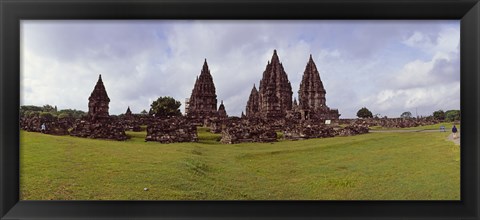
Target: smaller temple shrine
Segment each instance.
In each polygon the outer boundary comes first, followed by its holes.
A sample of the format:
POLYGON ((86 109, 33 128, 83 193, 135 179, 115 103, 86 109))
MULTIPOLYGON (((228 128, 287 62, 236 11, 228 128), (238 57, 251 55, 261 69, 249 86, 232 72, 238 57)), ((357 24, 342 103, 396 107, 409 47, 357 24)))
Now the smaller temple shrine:
POLYGON ((246 116, 249 117, 253 117, 258 116, 259 108, 259 95, 258 91, 255 86, 255 84, 254 84, 249 97, 246 108, 246 116))
POLYGON ((126 111, 125 116, 132 116, 132 113, 129 107, 129 105, 126 111))
POLYGON ((218 110, 218 117, 221 118, 228 118, 227 111, 226 113, 225 107, 223 103, 223 100, 222 100, 218 110))
POLYGON ((89 108, 88 115, 92 117, 108 117, 109 115, 109 104, 110 100, 105 89, 102 79, 101 75, 100 74, 97 82, 88 100, 89 100, 88 106, 89 108))

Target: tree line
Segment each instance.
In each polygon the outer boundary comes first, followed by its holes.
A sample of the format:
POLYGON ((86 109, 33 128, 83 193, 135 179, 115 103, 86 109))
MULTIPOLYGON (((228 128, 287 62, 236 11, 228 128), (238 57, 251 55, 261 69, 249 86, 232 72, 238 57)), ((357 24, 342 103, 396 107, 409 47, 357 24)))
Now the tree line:
MULTIPOLYGON (((432 117, 436 119, 436 120, 453 122, 451 121, 459 121, 461 118, 460 114, 460 110, 449 110, 445 111, 441 110, 437 110, 432 113, 433 114, 426 117, 432 117)), ((366 107, 362 107, 361 109, 357 111, 357 117, 362 118, 374 118, 374 116, 371 111, 367 108, 366 107)), ((400 116, 400 118, 406 118, 404 119, 414 118, 411 112, 407 111, 403 112, 400 116)), ((375 115, 375 118, 379 118, 377 113, 377 115, 375 115)))
POLYGON ((63 118, 67 117, 76 118, 80 118, 86 115, 87 113, 83 111, 74 109, 65 109, 59 110, 58 111, 57 106, 53 106, 48 104, 43 106, 26 105, 20 106, 20 117, 24 117, 26 116, 28 117, 39 116, 42 118, 54 118, 52 117, 63 118))
MULTIPOLYGON (((81 110, 73 109, 66 109, 58 110, 57 106, 53 106, 48 104, 43 106, 25 105, 20 106, 20 117, 29 117, 38 116, 42 118, 49 119, 56 117, 61 119, 67 117, 79 119, 87 115, 87 112, 81 110)), ((167 96, 163 97, 160 97, 152 103, 149 111, 143 110, 139 113, 143 115, 149 114, 158 117, 180 116, 181 114, 180 109, 181 103, 173 98, 167 96)))

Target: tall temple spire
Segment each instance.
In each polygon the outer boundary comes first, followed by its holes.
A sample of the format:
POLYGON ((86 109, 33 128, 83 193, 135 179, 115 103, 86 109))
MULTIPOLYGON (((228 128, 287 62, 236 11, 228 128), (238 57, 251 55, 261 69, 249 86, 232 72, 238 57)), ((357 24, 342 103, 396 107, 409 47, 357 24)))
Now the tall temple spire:
POLYGON ((299 93, 298 98, 299 96, 299 104, 302 109, 319 109, 325 107, 326 101, 325 96, 326 92, 321 81, 319 73, 311 55, 305 69, 300 86, 299 93))
POLYGON ((305 113, 304 117, 308 118, 327 119, 338 119, 340 114, 339 115, 338 110, 333 110, 329 108, 326 104, 326 91, 320 78, 320 74, 313 59, 311 53, 306 66, 304 72, 300 85, 298 93, 299 109, 305 113))
POLYGON ((272 56, 271 63, 280 63, 279 58, 277 54, 276 48, 275 50, 274 48, 274 52, 272 56))
POLYGON ((200 74, 197 78, 193 88, 191 96, 188 102, 188 109, 187 116, 190 116, 198 118, 203 118, 216 116, 217 112, 217 98, 216 91, 212 76, 208 67, 207 61, 205 58, 200 74))
MULTIPOLYGON (((259 87, 259 111, 262 116, 269 118, 273 118, 284 117, 287 111, 292 109, 292 89, 286 73, 275 49, 272 56, 270 63, 268 63, 263 74, 259 87)), ((248 118, 248 111, 247 116, 248 118)))
POLYGON ((203 65, 202 70, 208 70, 208 65, 206 57, 204 60, 204 64, 203 65))

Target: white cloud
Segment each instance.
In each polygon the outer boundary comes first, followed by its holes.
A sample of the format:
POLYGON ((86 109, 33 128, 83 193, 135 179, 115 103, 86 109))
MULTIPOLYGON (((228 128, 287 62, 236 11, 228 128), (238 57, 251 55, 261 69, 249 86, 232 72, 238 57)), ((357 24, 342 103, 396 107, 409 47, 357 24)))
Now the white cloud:
POLYGON ((450 28, 446 28, 435 35, 431 33, 424 33, 417 31, 410 36, 404 43, 411 47, 418 48, 432 56, 428 60, 416 59, 405 64, 400 71, 396 71, 394 75, 384 77, 382 81, 390 86, 382 88, 377 96, 369 97, 363 99, 363 103, 374 106, 380 112, 394 114, 395 110, 401 112, 418 108, 422 109, 423 115, 427 115, 436 110, 441 109, 446 110, 460 108, 460 57, 458 48, 459 42, 459 34, 458 29, 450 28))

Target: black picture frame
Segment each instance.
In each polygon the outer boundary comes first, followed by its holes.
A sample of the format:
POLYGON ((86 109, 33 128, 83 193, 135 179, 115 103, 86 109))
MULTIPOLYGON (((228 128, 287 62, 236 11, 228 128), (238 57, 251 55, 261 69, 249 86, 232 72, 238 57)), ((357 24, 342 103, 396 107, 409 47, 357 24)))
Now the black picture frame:
POLYGON ((479 112, 480 14, 480 6, 478 0, 313 0, 256 0, 128 0, 111 1, 103 0, 0 0, 1 71, 0 78, 0 175, 0 219, 7 219, 140 219, 144 218, 153 219, 275 219, 279 218, 294 219, 350 219, 355 218, 372 219, 479 219, 479 163, 480 159, 479 148, 479 112), (461 112, 462 116, 461 163, 461 201, 19 201, 19 154, 20 40, 20 23, 21 19, 249 19, 439 19, 450 19, 461 20, 461 112))

